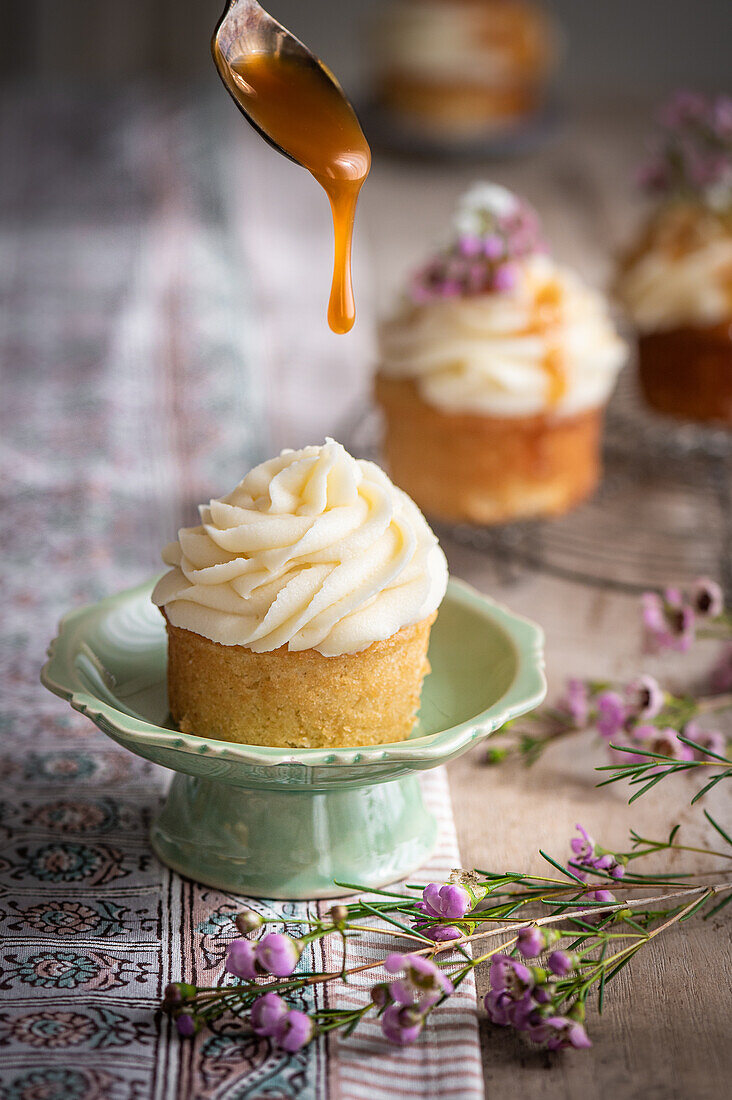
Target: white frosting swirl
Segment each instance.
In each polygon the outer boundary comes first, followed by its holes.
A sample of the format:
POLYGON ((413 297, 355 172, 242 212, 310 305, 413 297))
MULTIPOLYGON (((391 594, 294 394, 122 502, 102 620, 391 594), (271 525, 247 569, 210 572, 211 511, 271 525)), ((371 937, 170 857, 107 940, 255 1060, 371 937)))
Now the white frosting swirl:
POLYGON ((562 417, 605 404, 626 357, 626 348, 614 330, 604 297, 584 284, 576 275, 542 255, 534 255, 517 265, 518 279, 513 291, 447 298, 418 305, 409 304, 381 329, 381 370, 385 376, 414 379, 424 400, 446 411, 508 417, 533 415, 549 410, 562 417))
POLYGON ((352 458, 341 445, 329 439, 325 444, 287 452, 254 468, 229 495, 200 508, 201 525, 179 530, 178 541, 165 548, 162 559, 173 568, 158 583, 151 597, 173 624, 225 645, 240 645, 261 653, 287 646, 290 651, 315 649, 326 657, 358 652, 433 614, 445 594, 448 567, 437 540, 417 506, 373 463, 352 458))
POLYGON ((675 249, 669 246, 669 241, 662 238, 652 242, 624 271, 618 285, 618 294, 637 328, 642 332, 661 331, 689 325, 713 325, 732 318, 732 233, 723 229, 719 222, 713 229, 711 222, 706 222, 707 229, 689 248, 675 249))

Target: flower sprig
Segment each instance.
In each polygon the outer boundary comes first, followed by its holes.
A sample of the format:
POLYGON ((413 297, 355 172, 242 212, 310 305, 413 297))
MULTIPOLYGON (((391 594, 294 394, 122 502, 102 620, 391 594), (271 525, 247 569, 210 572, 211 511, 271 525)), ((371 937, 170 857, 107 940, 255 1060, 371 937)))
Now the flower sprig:
MULTIPOLYGON (((729 765, 729 739, 725 732, 710 723, 711 716, 732 709, 732 613, 725 605, 721 586, 708 578, 700 578, 687 590, 668 588, 661 592, 644 592, 641 601, 645 651, 656 654, 666 651, 687 652, 698 638, 723 642, 721 655, 710 675, 711 695, 676 694, 664 689, 656 678, 642 674, 625 683, 570 678, 557 702, 501 729, 487 750, 487 762, 497 763, 511 755, 520 755, 528 765, 535 762, 549 745, 574 734, 594 730, 606 747, 613 766, 621 770, 604 782, 609 784, 621 778, 652 784, 656 777, 702 767, 729 765)), ((711 776, 711 782, 700 792, 700 796, 716 782, 711 776)))
POLYGON ((619 854, 603 848, 579 825, 566 866, 542 852, 555 875, 527 875, 515 872, 455 871, 447 882, 405 887, 403 891, 372 891, 376 899, 333 905, 325 919, 304 920, 299 938, 264 927, 292 921, 263 917, 250 908, 237 916, 226 953, 226 977, 219 986, 201 987, 179 981, 166 987, 162 1008, 174 1018, 180 1036, 189 1037, 226 1014, 240 1019, 243 1026, 288 1053, 300 1050, 317 1036, 337 1029, 347 1036, 369 1015, 378 1017, 385 1040, 402 1047, 417 1040, 431 1016, 449 998, 477 965, 490 963, 490 989, 484 1004, 492 1023, 525 1032, 530 1040, 552 1050, 592 1045, 584 1026, 588 997, 596 990, 601 1011, 606 986, 640 949, 676 923, 704 910, 710 916, 732 897, 732 839, 707 815, 731 851, 693 848, 678 843, 676 827, 666 841, 650 841, 631 833, 632 849, 619 854), (366 1002, 357 1008, 302 1010, 291 1003, 293 996, 314 985, 349 981, 352 975, 380 969, 366 1002), (692 850, 724 862, 710 873, 718 881, 703 885, 675 874, 639 874, 630 863, 659 852, 692 850), (337 935, 344 947, 343 966, 335 971, 306 970, 301 965, 306 944, 337 935), (348 965, 349 940, 364 935, 396 940, 395 948, 373 962, 348 965))
POLYGON ((681 198, 701 200, 713 210, 727 211, 732 203, 732 97, 722 95, 711 97, 688 91, 682 91, 675 94, 661 110, 658 120, 658 135, 653 145, 648 159, 638 174, 639 184, 649 193, 667 198, 681 198))
POLYGON ((415 304, 485 293, 507 293, 515 288, 517 280, 516 263, 525 257, 545 250, 539 219, 534 208, 504 188, 494 184, 481 183, 474 186, 462 197, 455 219, 455 237, 447 248, 436 255, 414 274, 410 286, 410 297, 415 304))

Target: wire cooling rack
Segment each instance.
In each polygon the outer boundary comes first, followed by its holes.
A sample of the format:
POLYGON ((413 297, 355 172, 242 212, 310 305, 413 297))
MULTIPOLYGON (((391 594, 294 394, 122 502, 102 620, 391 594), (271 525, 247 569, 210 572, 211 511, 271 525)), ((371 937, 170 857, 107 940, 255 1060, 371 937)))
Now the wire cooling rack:
MULTIPOLYGON (((626 369, 608 410, 604 447, 605 474, 599 490, 589 502, 558 520, 525 522, 492 527, 469 525, 435 525, 442 543, 454 542, 470 546, 498 560, 582 583, 633 593, 670 584, 684 584, 703 574, 719 579, 732 595, 732 432, 680 423, 646 410, 636 386, 633 367, 626 369)), ((380 424, 377 412, 355 418, 343 434, 356 453, 379 457, 380 424)))

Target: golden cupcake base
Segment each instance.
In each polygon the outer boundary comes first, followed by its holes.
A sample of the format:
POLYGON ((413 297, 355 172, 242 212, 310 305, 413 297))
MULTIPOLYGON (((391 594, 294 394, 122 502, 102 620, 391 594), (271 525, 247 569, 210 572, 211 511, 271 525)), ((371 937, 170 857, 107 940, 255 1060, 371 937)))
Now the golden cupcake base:
POLYGON ((326 657, 314 650, 291 652, 285 647, 266 653, 256 653, 244 647, 221 645, 191 631, 173 626, 166 618, 168 641, 168 688, 171 717, 182 732, 237 743, 301 749, 373 745, 406 740, 413 728, 419 707, 422 682, 429 669, 427 649, 435 614, 356 654, 326 657))
POLYGON ((429 515, 446 522, 471 522, 484 525, 504 523, 513 520, 562 515, 588 497, 598 485, 600 474, 600 443, 603 409, 593 409, 566 418, 548 414, 507 418, 443 412, 422 400, 414 381, 377 377, 376 395, 386 417, 385 452, 391 478, 429 515))
POLYGON ((493 87, 458 81, 442 81, 437 83, 411 76, 393 75, 384 78, 380 91, 379 104, 383 109, 406 121, 417 131, 429 134, 442 133, 452 137, 509 127, 538 112, 543 100, 542 89, 532 84, 514 84, 493 87))
POLYGON ((662 332, 641 335, 639 339, 639 374, 642 391, 648 404, 658 411, 680 419, 722 424, 732 428, 732 322, 706 327, 682 327, 662 332))

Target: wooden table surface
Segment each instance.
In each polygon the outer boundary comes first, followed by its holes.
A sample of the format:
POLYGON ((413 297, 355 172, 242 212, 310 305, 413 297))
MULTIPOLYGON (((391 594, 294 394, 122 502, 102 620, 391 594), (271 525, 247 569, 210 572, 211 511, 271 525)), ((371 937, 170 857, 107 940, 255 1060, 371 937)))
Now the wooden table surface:
MULTIPOLYGON (((245 127, 225 97, 203 110, 207 140, 198 138, 198 181, 207 194, 206 236, 195 236, 194 201, 186 188, 176 184, 176 155, 189 155, 194 127, 183 115, 132 96, 126 106, 134 120, 125 130, 122 104, 111 127, 96 138, 103 156, 127 156, 136 168, 108 179, 109 200, 101 213, 91 207, 96 178, 84 127, 69 128, 68 162, 75 165, 75 193, 54 192, 54 211, 41 207, 37 238, 30 234, 21 257, 41 294, 66 274, 48 268, 48 245, 61 250, 64 237, 42 235, 50 216, 68 217, 79 273, 141 240, 137 297, 114 346, 132 356, 188 354, 179 333, 183 307, 166 289, 175 265, 197 258, 211 331, 231 333, 232 349, 243 348, 262 384, 264 416, 250 402, 249 423, 241 422, 240 456, 319 441, 328 433, 349 441, 362 432, 375 357, 374 324, 388 308, 407 270, 443 239, 455 199, 476 178, 491 178, 516 188, 538 206, 555 252, 600 285, 610 275, 612 251, 631 234, 641 210, 632 188, 632 168, 641 151, 648 105, 587 106, 563 123, 552 144, 526 159, 509 164, 437 165, 396 160, 376 152, 357 221, 355 280, 359 318, 348 337, 333 336, 324 324, 332 248, 326 197, 303 171, 276 155, 245 127), (170 347, 161 338, 152 311, 169 310, 170 347), (149 324, 148 343, 127 339, 141 315, 149 324), (211 265, 226 255, 230 295, 211 265), (145 214, 125 222, 133 195, 145 214), (238 289, 249 308, 235 316, 238 289), (96 242, 97 252, 84 259, 84 241, 96 242), (191 248, 178 247, 185 232, 191 248)), ((587 1025, 595 1046, 553 1058, 485 1022, 482 1044, 488 1097, 519 1098, 589 1097, 699 1100, 726 1095, 732 1064, 729 1021, 732 950, 729 921, 721 917, 676 928, 633 961, 609 988, 602 1022, 592 1008, 587 1025)), ((464 865, 528 871, 539 866, 539 846, 564 859, 576 821, 584 823, 605 847, 624 847, 630 825, 651 836, 663 836, 680 821, 688 844, 707 836, 688 784, 665 782, 631 808, 621 787, 597 791, 594 767, 603 762, 601 749, 587 735, 553 748, 530 771, 512 763, 487 769, 480 747, 451 765, 449 775, 464 865)), ((567 674, 624 677, 641 670, 660 675, 669 686, 689 683, 709 665, 713 651, 700 645, 687 658, 641 659, 637 596, 609 586, 580 584, 530 568, 525 559, 495 558, 448 538, 444 541, 452 573, 540 622, 546 631, 550 692, 556 694, 567 674)), ((55 131, 33 145, 35 159, 9 157, 0 192, 10 196, 20 217, 34 209, 33 179, 46 172, 48 149, 66 133, 50 119, 55 131)), ((704 561, 708 529, 696 522, 674 558, 687 577, 704 561)), ((134 560, 142 577, 155 566, 162 535, 151 525, 149 547, 134 560)), ((21 114, 0 136, 12 150, 28 130, 21 114)), ((730 800, 720 790, 707 807, 729 823, 730 800)), ((647 497, 626 511, 640 527, 645 522, 647 497)), ((689 858, 678 869, 694 872, 697 865, 689 858)))
MULTIPOLYGON (((555 252, 601 286, 611 274, 613 252, 631 235, 643 211, 633 187, 633 168, 642 150, 649 105, 632 103, 583 110, 563 122, 554 142, 529 158, 508 164, 428 165, 375 155, 372 175, 364 190, 356 238, 357 327, 348 338, 331 337, 317 321, 324 311, 330 253, 329 228, 321 194, 288 163, 259 155, 247 136, 242 139, 240 171, 259 210, 255 220, 249 211, 240 216, 267 333, 263 349, 267 364, 271 434, 276 445, 298 446, 358 421, 374 360, 373 319, 388 309, 405 273, 444 237, 454 200, 475 178, 491 178, 518 190, 536 204, 555 252)), ((593 1050, 552 1057, 483 1020, 482 1045, 487 1095, 511 1098, 705 1098, 726 1094, 732 1062, 729 1025, 732 924, 721 917, 675 928, 645 951, 609 987, 602 1020, 593 1006, 587 1015, 593 1050)), ((630 808, 623 786, 597 791, 594 768, 606 760, 590 734, 551 748, 531 770, 517 763, 486 768, 480 747, 450 765, 449 775, 464 865, 528 870, 540 867, 539 846, 564 859, 576 822, 582 822, 604 846, 624 848, 630 826, 649 836, 662 837, 679 821, 688 844, 714 838, 701 824, 701 808, 689 805, 694 786, 666 781, 630 808)), ((446 540, 451 572, 541 623, 546 632, 550 696, 568 675, 629 678, 641 670, 658 675, 668 686, 689 684, 713 661, 713 649, 699 645, 690 656, 652 659, 641 656, 638 596, 558 579, 446 540)), ((689 542, 685 573, 695 574, 705 534, 689 542)), ((729 823, 730 798, 721 792, 704 803, 729 823)), ((703 869, 691 857, 676 865, 683 870, 703 869)), ((478 973, 479 989, 487 989, 487 967, 478 973)), ((638 501, 638 523, 642 523, 643 500, 638 501)))

